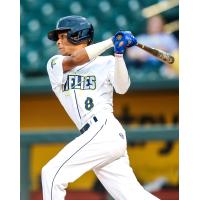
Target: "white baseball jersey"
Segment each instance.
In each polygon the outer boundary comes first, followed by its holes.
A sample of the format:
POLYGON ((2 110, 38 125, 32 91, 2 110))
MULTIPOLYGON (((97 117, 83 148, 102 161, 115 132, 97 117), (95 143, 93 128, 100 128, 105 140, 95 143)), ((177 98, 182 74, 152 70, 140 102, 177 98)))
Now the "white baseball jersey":
POLYGON ((76 125, 78 129, 81 129, 90 118, 96 113, 100 111, 104 111, 113 112, 113 91, 114 73, 115 61, 114 56, 100 56, 93 60, 83 65, 75 67, 67 73, 63 73, 62 63, 64 56, 60 55, 55 55, 48 61, 47 65, 47 69, 49 76, 52 88, 62 105, 70 117, 76 125))
POLYGON ((130 166, 127 151, 127 143, 125 131, 113 114, 113 94, 115 59, 113 56, 101 56, 83 65, 75 67, 74 69, 66 73, 63 73, 62 63, 63 59, 62 55, 57 55, 48 60, 47 68, 50 80, 53 90, 68 114, 79 129, 85 131, 68 144, 52 159, 42 168, 42 178, 43 200, 64 200, 68 184, 73 182, 86 172, 92 169, 101 182, 114 199, 119 200, 159 200, 146 191, 138 182, 130 166), (89 129, 82 129, 85 125, 89 124, 90 118, 94 118, 94 123, 91 123, 89 129))

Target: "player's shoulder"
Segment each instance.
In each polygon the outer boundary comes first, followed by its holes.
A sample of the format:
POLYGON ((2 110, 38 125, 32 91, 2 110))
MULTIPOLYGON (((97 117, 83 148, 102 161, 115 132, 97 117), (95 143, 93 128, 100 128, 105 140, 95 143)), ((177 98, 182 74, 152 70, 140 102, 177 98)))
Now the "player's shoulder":
POLYGON ((47 64, 47 68, 51 67, 57 63, 55 62, 59 62, 60 59, 63 59, 63 56, 61 55, 56 55, 52 56, 48 61, 47 64))
POLYGON ((55 55, 53 56, 48 60, 47 64, 52 63, 50 62, 55 61, 63 57, 62 55, 55 55))

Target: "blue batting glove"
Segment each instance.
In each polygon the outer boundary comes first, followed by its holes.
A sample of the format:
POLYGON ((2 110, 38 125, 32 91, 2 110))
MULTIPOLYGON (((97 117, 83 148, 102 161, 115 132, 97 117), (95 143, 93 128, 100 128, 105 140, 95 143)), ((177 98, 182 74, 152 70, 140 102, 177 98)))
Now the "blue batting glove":
POLYGON ((123 54, 125 51, 126 46, 128 43, 129 42, 125 39, 125 35, 124 31, 118 31, 114 36, 112 40, 113 40, 114 48, 114 52, 117 54, 123 54))
POLYGON ((128 48, 136 45, 137 44, 137 40, 132 34, 130 31, 125 31, 125 38, 128 42, 129 43, 125 46, 127 47, 128 47, 128 48))
POLYGON ((132 34, 130 31, 118 31, 113 38, 114 48, 114 52, 117 54, 123 54, 125 51, 125 49, 133 46, 137 44, 137 40, 136 39, 132 34))

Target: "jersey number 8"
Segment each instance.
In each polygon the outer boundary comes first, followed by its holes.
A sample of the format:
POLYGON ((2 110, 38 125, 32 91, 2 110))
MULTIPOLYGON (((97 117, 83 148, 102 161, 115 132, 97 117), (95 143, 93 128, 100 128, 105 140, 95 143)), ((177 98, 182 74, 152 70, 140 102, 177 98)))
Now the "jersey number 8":
POLYGON ((94 107, 93 100, 92 98, 88 97, 87 98, 85 101, 85 108, 86 110, 90 110, 94 107))

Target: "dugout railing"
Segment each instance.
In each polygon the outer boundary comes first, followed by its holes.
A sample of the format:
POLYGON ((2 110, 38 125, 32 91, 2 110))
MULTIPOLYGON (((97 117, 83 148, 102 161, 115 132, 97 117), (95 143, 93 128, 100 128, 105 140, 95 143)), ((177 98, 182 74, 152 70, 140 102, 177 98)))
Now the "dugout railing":
MULTIPOLYGON (((31 165, 30 160, 30 153, 32 145, 36 144, 57 143, 64 143, 69 142, 79 135, 78 131, 72 130, 55 130, 53 131, 43 131, 21 132, 20 137, 20 148, 21 152, 20 159, 20 166, 21 164, 20 171, 20 200, 30 200, 30 190, 31 186, 30 173, 30 169, 31 165)), ((128 143, 132 142, 147 141, 153 140, 170 141, 179 140, 179 130, 178 126, 156 126, 154 127, 144 127, 130 128, 126 128, 127 138, 128 143)))

